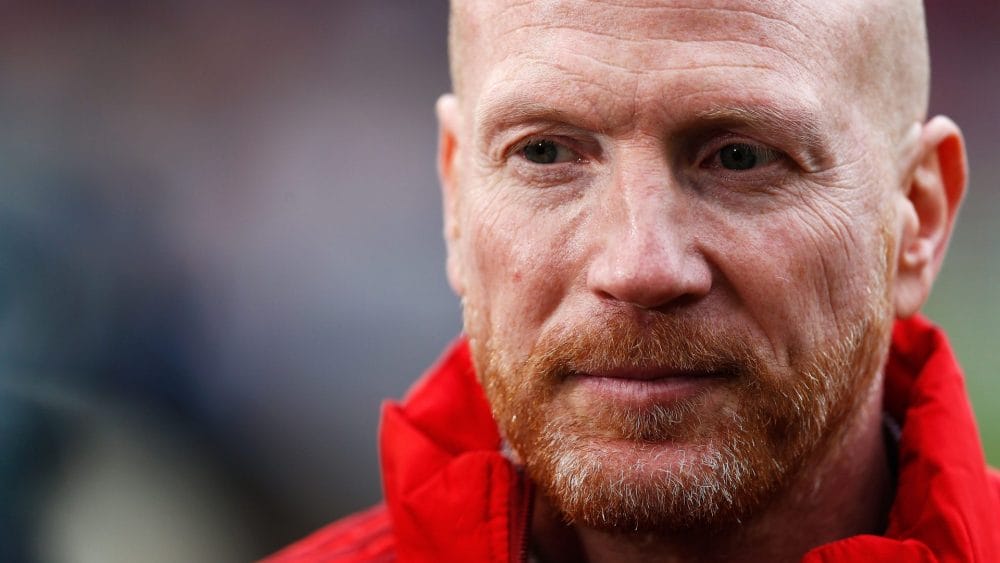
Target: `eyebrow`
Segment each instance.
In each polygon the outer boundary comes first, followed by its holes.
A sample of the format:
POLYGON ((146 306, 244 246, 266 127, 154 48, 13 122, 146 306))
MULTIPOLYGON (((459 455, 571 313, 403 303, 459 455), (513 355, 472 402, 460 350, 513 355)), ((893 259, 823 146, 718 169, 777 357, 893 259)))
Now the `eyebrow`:
POLYGON ((800 147, 808 167, 813 169, 824 167, 831 159, 830 150, 816 114, 807 108, 783 107, 771 103, 751 104, 736 103, 717 106, 695 112, 692 118, 685 121, 688 126, 700 128, 715 125, 766 131, 779 137, 784 137, 796 147, 800 147))
POLYGON ((525 123, 539 122, 560 123, 593 130, 601 130, 593 127, 595 123, 586 124, 584 114, 561 110, 547 104, 538 102, 532 97, 516 94, 489 98, 482 106, 476 109, 474 122, 477 126, 477 135, 481 141, 488 143, 499 133, 510 126, 525 123))

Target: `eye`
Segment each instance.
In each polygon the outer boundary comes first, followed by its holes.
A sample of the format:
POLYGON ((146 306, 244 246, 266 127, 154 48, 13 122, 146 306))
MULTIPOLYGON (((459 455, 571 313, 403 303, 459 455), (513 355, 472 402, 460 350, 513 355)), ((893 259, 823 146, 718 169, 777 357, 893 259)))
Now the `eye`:
POLYGON ((733 143, 725 146, 717 152, 717 157, 712 159, 711 165, 718 165, 725 169, 735 171, 744 171, 768 164, 780 158, 781 154, 774 149, 763 145, 746 143, 733 143))
POLYGON ((543 165, 577 161, 579 158, 574 151, 563 145, 554 141, 546 139, 531 139, 519 151, 524 158, 529 161, 534 163, 543 165))

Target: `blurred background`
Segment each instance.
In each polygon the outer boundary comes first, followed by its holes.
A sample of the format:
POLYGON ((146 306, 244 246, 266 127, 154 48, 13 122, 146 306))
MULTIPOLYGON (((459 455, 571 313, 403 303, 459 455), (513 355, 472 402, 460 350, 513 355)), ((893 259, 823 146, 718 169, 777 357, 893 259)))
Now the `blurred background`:
MULTIPOLYGON (((0 14, 0 562, 250 561, 380 497, 375 436, 380 401, 401 395, 460 329, 459 308, 446 283, 434 158, 436 135, 432 103, 447 88, 446 0, 358 2, 244 0, 144 2, 97 0, 86 2, 1 2, 0 14)), ((990 461, 1000 465, 1000 233, 995 227, 1000 198, 1000 1, 965 1, 959 6, 933 1, 928 6, 934 81, 931 112, 951 115, 966 132, 973 180, 945 268, 927 312, 950 332, 965 369, 990 461)))

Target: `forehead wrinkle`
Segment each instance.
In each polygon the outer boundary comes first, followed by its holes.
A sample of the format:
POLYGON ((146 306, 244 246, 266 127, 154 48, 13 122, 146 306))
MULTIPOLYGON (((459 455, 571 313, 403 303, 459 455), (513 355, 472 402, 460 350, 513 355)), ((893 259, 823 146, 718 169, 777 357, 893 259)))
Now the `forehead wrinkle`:
MULTIPOLYGON (((754 16, 760 19, 789 28, 800 39, 810 41, 816 39, 805 31, 789 17, 788 19, 759 10, 752 9, 748 6, 728 7, 708 7, 696 4, 679 6, 644 6, 621 2, 613 2, 605 0, 588 0, 595 2, 633 9, 658 10, 663 11, 708 13, 723 16, 730 16, 736 13, 742 13, 754 16)), ((786 10, 779 13, 787 13, 786 10)))
POLYGON ((505 56, 530 56, 534 58, 566 56, 558 46, 571 44, 582 46, 573 50, 572 56, 585 59, 601 66, 638 75, 654 72, 716 67, 749 67, 756 68, 777 67, 782 60, 803 75, 816 74, 821 59, 809 56, 810 51, 823 51, 823 43, 815 36, 805 44, 795 44, 784 34, 766 30, 754 25, 733 26, 729 21, 722 21, 724 15, 732 16, 734 12, 718 9, 682 8, 687 12, 709 12, 720 17, 719 25, 709 26, 710 35, 706 36, 704 31, 675 22, 668 24, 662 19, 655 25, 637 25, 624 34, 616 27, 609 28, 607 21, 596 21, 592 18, 567 19, 562 21, 540 20, 511 23, 493 32, 489 45, 514 45, 513 51, 505 56), (749 57, 766 60, 768 64, 741 64, 740 59, 749 57), (707 51, 701 45, 714 45, 718 47, 707 51), (582 34, 584 38, 572 38, 573 34, 582 34))
MULTIPOLYGON (((455 23, 466 32, 452 34, 463 39, 451 44, 453 62, 463 61, 453 71, 457 93, 464 98, 458 90, 458 73, 478 75, 472 81, 481 83, 491 58, 495 61, 511 56, 510 49, 523 52, 535 49, 550 51, 568 43, 560 37, 552 37, 560 32, 580 32, 591 37, 580 42, 594 52, 593 58, 620 68, 631 65, 641 70, 657 69, 655 55, 672 57, 673 48, 667 46, 651 54, 649 40, 692 44, 710 41, 731 41, 732 52, 718 51, 715 55, 722 65, 724 57, 739 57, 750 47, 766 50, 775 61, 779 58, 796 67, 796 72, 815 75, 831 51, 830 27, 822 23, 813 12, 799 4, 785 3, 770 9, 765 5, 743 5, 739 2, 716 2, 714 6, 672 5, 610 2, 595 0, 502 3, 488 3, 453 0, 455 23)), ((687 55, 694 65, 697 59, 687 55)), ((665 70, 675 65, 664 65, 665 70)))
MULTIPOLYGON (((843 5, 839 6, 824 4, 824 11, 806 2, 792 0, 774 3, 752 3, 737 1, 712 2, 712 6, 655 2, 592 0, 562 1, 476 2, 453 0, 453 15, 459 16, 461 27, 469 27, 468 43, 478 43, 488 51, 504 36, 519 31, 559 28, 573 28, 624 43, 640 43, 651 38, 683 40, 697 29, 711 29, 713 33, 736 32, 724 39, 754 43, 761 47, 768 47, 795 61, 799 66, 814 72, 824 59, 837 58, 836 53, 844 48, 841 31, 853 30, 860 10, 843 5)), ((467 44, 452 51, 469 51, 472 45, 467 44)), ((467 65, 462 65, 463 73, 468 71, 467 65)))
MULTIPOLYGON (((774 66, 760 63, 751 63, 741 64, 736 62, 730 63, 706 63, 702 60, 695 66, 689 63, 685 64, 658 66, 659 67, 646 66, 639 68, 626 68, 584 52, 575 52, 574 56, 586 59, 600 66, 609 67, 617 71, 626 72, 633 75, 640 76, 667 71, 679 71, 710 69, 719 69, 752 68, 773 70, 774 66)), ((719 41, 713 40, 712 43, 732 43, 742 45, 747 45, 773 51, 784 54, 770 46, 746 43, 735 41, 719 41)), ((693 41, 680 41, 663 39, 657 41, 675 43, 679 46, 689 46, 693 41)), ((567 69, 563 66, 554 65, 561 69, 567 69)), ((581 73, 575 73, 582 77, 581 73)))
MULTIPOLYGON (((784 9, 776 9, 770 12, 738 2, 729 2, 729 6, 679 5, 664 5, 661 1, 655 5, 648 5, 600 0, 582 0, 578 2, 523 2, 503 7, 499 14, 489 17, 495 21, 509 21, 514 28, 527 26, 552 25, 553 21, 570 22, 584 30, 600 35, 606 35, 617 40, 630 40, 629 34, 620 32, 633 32, 631 39, 642 40, 652 37, 649 32, 657 28, 669 27, 673 36, 690 28, 690 16, 703 20, 707 14, 720 21, 742 14, 771 25, 779 25, 786 29, 774 35, 784 36, 795 35, 800 41, 811 42, 816 41, 816 34, 807 32, 791 18, 781 17, 789 13, 787 2, 783 4, 784 9), (531 12, 521 22, 510 12, 519 7, 531 12), (623 11, 637 12, 639 17, 623 18, 623 11), (650 17, 651 12, 663 13, 661 17, 650 17), (505 16, 502 20, 497 15, 505 16)), ((719 29, 735 27, 743 31, 758 31, 763 27, 744 20, 743 25, 733 26, 731 21, 726 21, 726 26, 715 26, 719 29)))
MULTIPOLYGON (((580 125, 598 131, 602 125, 594 119, 597 115, 610 113, 609 105, 614 105, 622 90, 629 88, 620 80, 613 86, 602 80, 596 80, 583 69, 538 55, 525 55, 524 60, 517 60, 515 56, 496 66, 484 81, 483 95, 473 103, 473 121, 483 134, 487 129, 533 118, 549 117, 553 120, 580 125), (571 107, 566 111, 554 108, 555 104, 571 107)), ((636 83, 641 72, 629 73, 636 83)), ((605 64, 596 59, 596 63, 605 64)))

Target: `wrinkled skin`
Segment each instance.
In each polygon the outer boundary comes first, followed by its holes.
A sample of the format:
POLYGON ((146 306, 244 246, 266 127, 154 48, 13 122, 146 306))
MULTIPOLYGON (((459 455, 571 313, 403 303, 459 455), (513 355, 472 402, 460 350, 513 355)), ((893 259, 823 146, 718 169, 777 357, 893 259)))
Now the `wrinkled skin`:
MULTIPOLYGON (((880 431, 881 373, 892 319, 918 310, 939 267, 965 179, 960 135, 943 117, 922 124, 926 101, 926 55, 884 39, 922 35, 920 9, 909 4, 893 20, 879 3, 723 3, 707 9, 673 2, 619 3, 582 1, 456 4, 452 42, 456 94, 438 102, 442 131, 440 156, 451 283, 464 300, 466 328, 479 374, 503 434, 542 492, 540 513, 570 521, 576 548, 592 559, 744 556, 747 560, 796 558, 810 546, 854 533, 879 533, 890 492, 880 431), (792 541, 772 531, 792 521, 801 533, 792 541), (911 61, 914 71, 896 70, 899 56, 911 61)), ((535 537, 541 551, 552 538, 535 537)))

